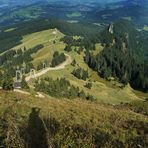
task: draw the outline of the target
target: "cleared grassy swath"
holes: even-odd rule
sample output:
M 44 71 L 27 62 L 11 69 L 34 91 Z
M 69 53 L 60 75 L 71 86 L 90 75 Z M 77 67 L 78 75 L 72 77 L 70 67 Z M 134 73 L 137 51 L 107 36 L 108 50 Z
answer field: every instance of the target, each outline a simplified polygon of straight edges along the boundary
M 10 28 L 4 31 L 5 32 L 9 32 L 15 30 L 17 28 Z
M 54 51 L 58 50 L 59 51 L 63 50 L 65 45 L 64 44 L 60 42 L 60 40 L 64 35 L 62 33 L 55 29 L 48 29 L 50 30 L 46 30 L 39 32 L 34 33 L 24 36 L 23 35 L 22 44 L 19 45 L 11 49 L 16 50 L 17 50 L 21 48 L 23 49 L 25 46 L 27 50 L 28 49 L 34 47 L 39 44 L 45 45 L 44 46 L 44 48 L 43 48 L 36 53 L 32 55 L 32 56 L 34 60 L 31 62 L 33 63 L 35 67 L 41 62 L 44 62 L 46 59 L 50 64 L 50 62 L 52 58 L 52 54 L 53 56 Z M 56 43 L 53 42 L 55 41 Z
M 24 48 L 24 46 L 28 49 L 34 47 L 39 44 L 43 44 L 43 45 L 50 42 L 55 40 L 55 37 L 59 38 L 58 39 L 62 37 L 64 35 L 60 32 L 58 30 L 56 35 L 53 33 L 57 30 L 53 29 L 48 29 L 50 30 L 46 30 L 34 33 L 24 36 L 23 35 L 23 39 L 20 41 L 23 43 L 13 48 L 14 49 Z
M 82 14 L 79 12 L 73 12 L 68 14 L 67 15 L 68 18 L 80 17 Z
M 148 31 L 148 26 L 145 25 L 143 29 L 143 30 Z

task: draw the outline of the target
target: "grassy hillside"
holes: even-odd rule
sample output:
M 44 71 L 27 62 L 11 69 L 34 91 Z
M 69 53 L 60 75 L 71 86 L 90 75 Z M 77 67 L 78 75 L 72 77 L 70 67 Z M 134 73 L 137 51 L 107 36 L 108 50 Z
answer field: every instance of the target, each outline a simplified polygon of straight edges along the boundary
M 60 40 L 64 35 L 59 31 L 56 29 L 47 29 L 49 30 L 45 30 L 38 32 L 26 35 L 22 37 L 21 44 L 12 48 L 14 50 L 18 50 L 18 49 L 26 47 L 26 49 L 29 49 L 35 47 L 35 46 L 40 44 L 44 46 L 42 49 L 32 55 L 33 59 L 32 63 L 33 63 L 35 67 L 40 63 L 45 61 L 46 60 L 48 61 L 46 62 L 51 62 L 52 56 L 54 52 L 54 51 L 58 50 L 62 50 L 64 49 L 64 45 Z M 53 42 L 56 41 L 56 43 Z
M 55 79 L 58 78 L 65 78 L 70 81 L 70 83 L 78 87 L 82 90 L 84 90 L 88 95 L 88 93 L 94 96 L 97 101 L 102 102 L 115 104 L 119 104 L 121 102 L 129 102 L 133 100 L 139 100 L 140 98 L 133 93 L 133 91 L 129 85 L 122 89 L 121 90 L 120 85 L 122 85 L 116 82 L 109 82 L 101 78 L 87 66 L 84 62 L 83 58 L 83 54 L 80 55 L 74 52 L 74 51 L 67 54 L 71 55 L 71 57 L 77 61 L 78 66 L 73 67 L 72 65 L 67 66 L 65 69 L 58 71 L 50 71 L 45 75 L 41 77 L 47 77 L 47 76 Z M 81 80 L 78 79 L 71 74 L 75 67 L 81 67 L 87 69 L 85 70 L 89 69 L 88 70 L 90 77 L 87 81 Z M 83 86 L 89 81 L 92 82 L 92 87 L 93 88 L 89 89 Z
M 79 54 L 74 50 L 78 47 L 73 47 L 73 51 L 66 53 L 71 56 L 72 60 L 76 60 L 76 66 L 68 65 L 65 69 L 56 71 L 50 71 L 41 77 L 42 78 L 46 77 L 50 77 L 54 79 L 59 78 L 65 78 L 70 81 L 70 83 L 84 91 L 87 94 L 93 95 L 95 99 L 99 102 L 109 103 L 114 104 L 118 104 L 122 102 L 129 102 L 133 100 L 140 100 L 142 97 L 135 94 L 133 90 L 129 85 L 124 88 L 119 88 L 123 85 L 117 82 L 109 82 L 101 78 L 97 75 L 97 73 L 90 69 L 86 63 L 85 63 L 83 58 L 85 54 L 83 53 Z M 50 63 L 52 59 L 53 53 L 56 51 L 63 52 L 65 47 L 65 44 L 59 40 L 64 36 L 61 32 L 60 33 L 57 29 L 57 35 L 53 34 L 56 30 L 54 29 L 48 29 L 50 30 L 46 30 L 26 35 L 22 37 L 21 43 L 12 49 L 16 50 L 20 48 L 24 48 L 24 45 L 28 49 L 40 44 L 44 45 L 44 47 L 37 52 L 32 55 L 33 60 L 32 62 L 35 67 L 36 68 L 38 64 L 45 61 L 45 60 Z M 71 74 L 74 69 L 79 67 L 83 68 L 89 72 L 89 79 L 87 79 L 87 81 L 80 80 L 75 77 Z M 95 55 L 102 51 L 103 47 L 102 48 L 101 44 L 96 44 L 96 50 L 93 51 L 94 56 Z M 86 88 L 85 86 L 87 82 L 92 82 L 92 88 L 90 89 Z M 31 80 L 30 85 L 33 86 L 34 84 Z M 56 41 L 54 44 L 53 42 L 55 39 L 55 35 L 56 37 Z
M 103 27 L 104 26 L 97 26 L 93 24 L 87 23 L 83 23 L 83 22 L 76 24 L 71 24 L 64 20 L 61 20 L 53 18 L 49 18 L 45 19 L 41 18 L 42 19 L 37 19 L 29 21 L 19 23 L 5 27 L 0 28 L 0 54 L 20 44 L 21 44 L 21 39 L 22 41 L 23 37 L 29 34 L 30 34 L 43 31 L 45 30 L 52 29 L 56 28 L 66 35 L 75 36 L 75 35 L 80 36 L 84 36 L 89 40 L 96 42 L 96 36 L 98 36 Z
M 146 137 L 148 124 L 148 120 L 147 116 L 140 114 L 135 113 L 127 108 L 122 107 L 122 108 L 105 105 L 94 102 L 92 102 L 76 99 L 75 100 L 57 99 L 49 97 L 41 98 L 35 97 L 32 95 L 25 95 L 17 93 L 0 91 L 0 132 L 0 145 L 5 147 L 15 147 L 19 145 L 21 148 L 27 146 L 25 145 L 32 146 L 32 145 L 37 146 L 44 147 L 48 145 L 55 147 L 88 147 L 88 148 L 97 146 L 98 147 L 108 147 L 106 148 L 115 147 L 136 147 L 140 144 L 142 147 L 146 146 Z
M 100 102 L 110 103 L 114 104 L 118 104 L 121 102 L 129 102 L 132 100 L 138 100 L 142 98 L 143 94 L 140 97 L 136 95 L 129 85 L 124 88 L 120 88 L 121 84 L 118 83 L 113 81 L 114 82 L 109 82 L 99 77 L 96 72 L 92 71 L 84 61 L 83 57 L 85 56 L 84 52 L 80 52 L 82 53 L 80 54 L 77 53 L 77 47 L 73 46 L 73 50 L 68 53 L 71 56 L 72 60 L 76 60 L 76 66 L 68 65 L 65 69 L 57 71 L 50 71 L 45 75 L 41 77 L 45 77 L 47 76 L 55 79 L 61 77 L 59 78 L 64 77 L 68 80 L 69 80 L 71 84 L 77 86 L 87 94 L 89 93 L 90 94 L 94 96 L 95 100 L 97 100 Z M 17 30 L 11 28 L 16 28 L 16 26 L 4 30 L 6 33 L 6 39 L 11 33 L 12 37 L 12 41 L 14 39 L 14 35 L 17 34 L 21 35 L 21 38 L 17 45 L 10 49 L 17 50 L 26 47 L 26 49 L 32 48 L 36 46 L 37 45 L 42 44 L 44 47 L 31 55 L 31 57 L 34 59 L 31 61 L 35 67 L 36 68 L 39 64 L 44 62 L 45 60 L 49 63 L 51 62 L 53 54 L 56 51 L 63 52 L 65 47 L 65 43 L 61 42 L 60 40 L 64 35 L 64 34 L 57 30 L 57 33 L 55 34 L 56 30 L 54 29 L 48 29 L 49 27 L 49 21 L 44 20 L 41 24 L 41 20 L 37 25 L 37 22 L 33 21 L 31 27 L 29 24 L 17 25 L 20 27 L 16 29 Z M 89 72 L 89 79 L 87 79 L 87 81 L 80 80 L 75 77 L 71 74 L 74 69 L 79 67 L 83 68 Z M 100 44 L 96 44 L 96 50 L 92 51 L 93 54 L 96 55 L 101 51 L 103 50 L 103 48 Z M 88 82 L 92 82 L 92 88 L 90 89 L 84 87 Z M 55 36 L 56 37 L 56 41 L 54 44 Z M 68 33 L 72 28 L 69 30 L 68 28 Z M 74 39 L 78 39 L 75 36 Z M 31 83 L 31 85 L 35 85 L 33 84 Z M 35 28 L 32 27 L 35 26 Z M 4 38 L 3 35 L 2 38 Z M 26 29 L 29 28 L 28 30 Z

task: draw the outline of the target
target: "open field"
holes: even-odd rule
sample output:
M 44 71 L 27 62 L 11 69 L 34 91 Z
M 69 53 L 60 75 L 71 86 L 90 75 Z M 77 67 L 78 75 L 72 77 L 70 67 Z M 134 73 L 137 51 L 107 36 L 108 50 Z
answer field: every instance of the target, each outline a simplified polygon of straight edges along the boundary
M 65 46 L 62 42 L 57 42 L 55 45 L 51 40 L 49 43 L 43 44 L 44 46 L 44 48 L 43 48 L 36 53 L 32 55 L 33 59 L 34 59 L 32 63 L 33 63 L 35 67 L 41 62 L 44 62 L 45 60 L 49 63 L 51 62 L 53 54 L 55 51 L 59 51 L 59 52 L 63 51 L 63 50 Z
M 46 59 L 50 64 L 52 57 L 53 53 L 58 50 L 59 51 L 63 50 L 63 49 L 65 46 L 60 40 L 64 35 L 56 29 L 51 29 L 47 30 L 30 34 L 22 37 L 24 38 L 20 41 L 23 43 L 11 49 L 15 50 L 26 47 L 26 49 L 32 48 L 40 44 L 44 45 L 44 47 L 36 53 L 32 55 L 32 56 L 34 60 L 32 62 L 36 68 L 37 66 L 40 62 L 44 62 Z M 56 41 L 56 43 L 53 42 Z
M 69 18 L 80 17 L 81 15 L 81 13 L 79 12 L 74 12 L 67 14 L 68 19 Z
M 4 31 L 5 32 L 10 32 L 16 29 L 17 28 L 10 28 Z
M 143 29 L 143 30 L 148 31 L 148 26 L 145 25 Z
M 15 49 L 24 48 L 24 46 L 28 49 L 34 47 L 39 44 L 44 44 L 42 45 L 49 43 L 50 43 L 56 39 L 56 40 L 60 39 L 63 35 L 63 34 L 55 29 L 51 29 L 47 30 L 34 33 L 24 36 L 23 35 L 23 39 L 20 41 L 23 43 L 13 48 Z M 56 31 L 56 35 L 55 33 Z
M 124 20 L 132 21 L 132 18 L 130 17 L 121 17 L 121 19 L 126 19 Z
M 78 20 L 68 20 L 67 22 L 74 24 L 73 23 L 75 24 L 79 22 Z

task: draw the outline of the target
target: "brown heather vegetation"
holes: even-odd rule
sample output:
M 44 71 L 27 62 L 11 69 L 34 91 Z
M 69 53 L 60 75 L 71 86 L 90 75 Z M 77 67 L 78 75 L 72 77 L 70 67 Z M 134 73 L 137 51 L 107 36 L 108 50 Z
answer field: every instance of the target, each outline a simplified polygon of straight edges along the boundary
M 0 91 L 0 145 L 6 147 L 21 147 L 19 148 L 28 147 L 38 147 L 43 148 L 51 146 L 52 147 L 83 147 L 87 148 L 100 147 L 105 147 L 109 148 L 114 147 L 135 147 L 135 148 L 139 146 L 146 147 L 147 143 L 148 126 L 148 117 L 144 115 L 136 113 L 126 107 L 117 107 L 105 104 L 101 104 L 94 102 L 87 101 L 78 99 L 69 100 L 65 99 L 57 99 L 49 97 L 41 98 L 34 97 L 33 95 L 24 95 L 12 92 Z

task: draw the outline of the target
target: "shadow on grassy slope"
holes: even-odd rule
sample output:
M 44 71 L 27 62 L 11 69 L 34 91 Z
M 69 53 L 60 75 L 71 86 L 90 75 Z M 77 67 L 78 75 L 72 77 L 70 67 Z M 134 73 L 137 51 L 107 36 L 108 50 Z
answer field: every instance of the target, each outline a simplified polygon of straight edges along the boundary
M 39 117 L 40 109 L 34 108 L 32 108 L 32 111 L 29 116 L 28 124 L 27 133 L 28 131 L 28 135 L 27 139 L 28 137 L 27 143 L 28 141 L 28 148 L 47 148 L 48 146 L 47 138 L 46 134 L 46 130 L 43 123 L 42 119 Z

